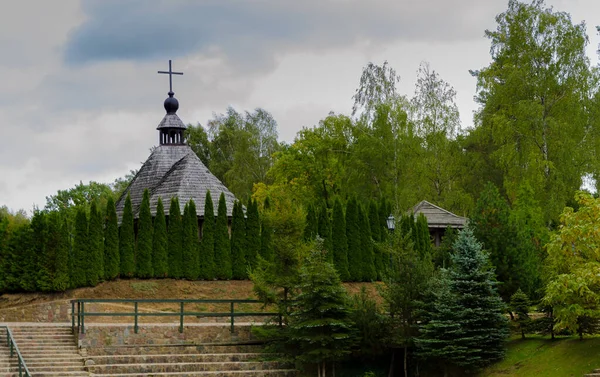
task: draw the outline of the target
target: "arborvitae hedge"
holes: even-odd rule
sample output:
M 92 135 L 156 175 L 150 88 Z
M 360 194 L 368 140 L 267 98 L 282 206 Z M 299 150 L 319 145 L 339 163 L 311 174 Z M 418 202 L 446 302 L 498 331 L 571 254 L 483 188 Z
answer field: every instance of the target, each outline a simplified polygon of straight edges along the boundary
M 24 279 L 30 279 L 31 288 L 27 290 L 39 290 L 47 292 L 51 289 L 51 282 L 52 268 L 50 258 L 52 250 L 48 250 L 47 244 L 48 232 L 48 224 L 45 211 L 35 210 L 30 225 L 32 232 L 32 245 L 35 256 L 35 265 L 25 273 L 29 275 Z
M 388 227 L 387 222 L 387 218 L 391 215 L 387 211 L 385 200 L 383 197 L 381 197 L 378 205 L 378 209 L 379 225 L 381 230 L 380 233 L 380 240 L 383 241 L 387 239 L 389 230 Z
M 130 197 L 128 193 L 125 203 L 121 226 L 119 232 L 120 269 L 120 276 L 123 278 L 130 278 L 134 276 L 135 270 L 135 256 L 134 254 L 135 246 L 134 223 L 132 206 Z
M 382 241 L 382 235 L 386 230 L 381 227 L 380 216 L 379 209 L 377 203 L 372 199 L 369 205 L 369 221 L 371 232 L 371 236 L 375 242 L 373 245 L 373 250 L 375 270 L 377 274 L 377 280 L 382 280 L 385 266 L 383 259 L 383 254 L 380 246 L 378 243 Z
M 100 271 L 101 267 L 101 256 L 103 253 L 103 245 L 102 216 L 97 207 L 96 201 L 93 200 L 90 207 L 89 228 L 89 238 L 88 253 L 86 256 L 86 273 L 87 283 L 89 286 L 93 286 L 97 285 L 101 277 Z
M 335 201 L 333 210 L 332 233 L 332 243 L 334 260 L 334 264 L 342 281 L 349 281 L 350 277 L 348 269 L 348 248 L 346 232 L 346 223 L 343 208 L 340 200 L 338 197 Z
M 318 224 L 317 215 L 314 207 L 311 203 L 307 208 L 306 221 L 304 232 L 304 237 L 305 241 L 310 241 L 315 239 L 318 233 Z
M 198 227 L 196 207 L 194 202 L 192 199 L 186 204 L 182 221 L 183 232 L 182 255 L 182 273 L 184 278 L 188 280 L 196 280 L 199 274 L 198 253 Z
M 75 225 L 75 231 L 73 245 L 73 259 L 71 277 L 72 288 L 77 288 L 85 286 L 87 282 L 86 272 L 86 268 L 88 256 L 89 245 L 88 228 L 88 222 L 85 210 L 83 207 L 79 207 L 76 212 Z
M 232 275 L 233 279 L 240 280 L 247 279 L 247 265 L 245 256 L 246 242 L 246 230 L 243 210 L 241 202 L 236 201 L 234 205 L 233 211 L 231 235 L 231 248 L 232 270 Z
M 166 221 L 162 200 L 159 196 L 157 205 L 156 216 L 154 220 L 152 254 L 153 277 L 158 278 L 163 278 L 168 276 L 168 261 L 167 257 L 168 241 Z
M 169 272 L 169 277 L 174 278 L 181 278 L 182 274 L 182 268 L 181 264 L 182 258 L 182 227 L 180 207 L 178 199 L 175 197 L 171 199 L 168 223 L 168 250 Z
M 115 204 L 113 198 L 109 196 L 106 207 L 106 223 L 104 231 L 104 266 L 105 270 L 104 275 L 106 280 L 113 280 L 119 275 L 120 267 L 119 238 L 118 220 L 117 217 Z
M 323 247 L 326 251 L 327 255 L 327 261 L 334 264 L 334 256 L 333 254 L 331 222 L 328 215 L 327 210 L 325 203 L 324 203 L 320 208 L 318 218 L 318 234 L 323 240 Z
M 230 244 L 228 226 L 226 201 L 223 193 L 221 193 L 218 206 L 218 213 L 216 221 L 215 238 L 215 250 L 216 272 L 216 277 L 223 280 L 232 279 L 232 269 Z
M 260 252 L 260 246 L 261 242 L 260 237 L 260 221 L 257 201 L 250 198 L 247 205 L 246 232 L 246 247 L 245 245 L 246 252 L 245 256 L 247 265 L 251 268 L 255 268 L 258 256 Z
M 358 215 L 360 235 L 361 253 L 360 252 L 361 260 L 361 281 L 375 281 L 377 278 L 377 273 L 375 269 L 373 247 L 372 239 L 370 229 L 368 216 L 362 205 L 358 205 Z
M 213 202 L 209 191 L 207 191 L 204 206 L 204 219 L 202 229 L 202 237 L 199 250 L 200 279 L 211 280 L 215 278 L 215 263 L 214 259 L 215 253 L 214 249 L 215 241 L 215 219 Z
M 136 244 L 135 263 L 136 261 L 136 276 L 139 278 L 150 278 L 153 276 L 152 265 L 152 246 L 153 230 L 152 217 L 150 209 L 150 202 L 148 189 L 145 189 L 143 195 L 142 203 L 141 203 L 138 222 L 138 228 Z
M 265 216 L 262 216 L 260 223 L 261 223 L 261 237 L 260 256 L 267 261 L 273 261 L 273 255 L 272 234 L 273 230 L 265 219 Z M 270 201 L 268 197 L 266 197 L 263 206 L 265 211 L 269 210 L 270 206 Z
M 69 234 L 66 220 L 60 221 L 60 218 L 57 213 L 58 220 L 60 223 L 59 234 L 56 240 L 56 249 L 54 261 L 53 291 L 64 291 L 69 288 L 69 247 Z
M 351 281 L 362 281 L 362 259 L 361 255 L 362 253 L 361 248 L 362 246 L 360 233 L 359 222 L 358 204 L 356 198 L 352 198 L 347 202 L 346 211 L 346 234 L 348 245 L 348 270 Z
M 429 254 L 430 256 L 432 251 L 431 240 L 427 219 L 424 214 L 420 213 L 416 221 L 416 231 L 418 239 L 419 251 L 422 255 Z

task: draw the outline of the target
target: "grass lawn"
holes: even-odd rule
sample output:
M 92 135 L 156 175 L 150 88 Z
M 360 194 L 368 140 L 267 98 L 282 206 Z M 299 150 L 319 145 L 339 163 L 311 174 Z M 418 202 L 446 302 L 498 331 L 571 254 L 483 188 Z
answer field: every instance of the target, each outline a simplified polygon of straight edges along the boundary
M 484 370 L 479 376 L 484 377 L 514 376 L 519 377 L 583 377 L 586 373 L 590 373 L 595 369 L 600 367 L 600 337 L 591 337 L 585 338 L 581 341 L 575 337 L 560 337 L 553 342 L 549 337 L 529 336 L 526 340 L 512 339 L 508 342 L 506 358 L 502 361 Z

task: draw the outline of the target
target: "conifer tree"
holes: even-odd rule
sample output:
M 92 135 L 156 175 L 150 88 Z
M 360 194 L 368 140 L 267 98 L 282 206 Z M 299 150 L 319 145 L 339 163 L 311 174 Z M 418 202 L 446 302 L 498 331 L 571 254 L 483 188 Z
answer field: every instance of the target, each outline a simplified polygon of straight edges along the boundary
M 377 274 L 375 269 L 372 236 L 370 230 L 368 214 L 364 211 L 363 206 L 359 204 L 358 207 L 358 219 L 360 239 L 361 275 L 360 274 L 361 281 L 375 281 L 377 278 Z
M 237 201 L 234 203 L 231 233 L 231 248 L 232 270 L 232 278 L 238 280 L 242 280 L 247 278 L 247 265 L 245 257 L 245 247 L 246 231 L 243 210 L 241 202 Z
M 383 276 L 385 263 L 380 243 L 383 239 L 382 233 L 386 231 L 381 225 L 380 218 L 380 214 L 378 206 L 375 200 L 371 200 L 369 207 L 369 223 L 371 231 L 371 235 L 374 242 L 373 247 L 373 254 L 375 271 L 377 276 L 377 280 L 382 280 Z
M 441 280 L 436 284 L 432 293 L 433 299 L 425 313 L 425 317 L 420 326 L 420 337 L 416 339 L 417 349 L 421 357 L 437 360 L 443 367 L 456 366 L 461 367 L 468 371 L 475 371 L 504 357 L 504 342 L 508 334 L 507 318 L 503 315 L 505 307 L 495 288 L 496 283 L 493 269 L 490 269 L 488 259 L 470 229 L 466 228 L 459 235 L 454 245 L 454 253 L 452 257 L 452 266 L 447 270 L 442 270 Z
M 310 204 L 307 209 L 306 216 L 306 221 L 304 231 L 304 240 L 309 241 L 314 240 L 318 233 L 318 222 L 317 217 L 314 206 Z
M 261 238 L 260 255 L 264 260 L 269 261 L 273 261 L 273 255 L 272 234 L 273 230 L 270 226 L 270 224 L 266 221 L 264 216 L 261 216 L 260 222 L 261 226 L 261 233 L 260 231 Z M 263 207 L 266 212 L 270 207 L 270 200 L 267 196 L 265 199 Z
M 40 290 L 46 292 L 50 291 L 52 287 L 53 263 L 52 261 L 54 249 L 48 244 L 49 230 L 49 226 L 46 212 L 35 209 L 30 225 L 32 232 L 32 245 L 35 257 L 33 268 L 28 272 L 29 276 L 23 278 L 26 279 L 31 279 L 31 290 Z
M 361 249 L 362 245 L 359 224 L 359 217 L 358 204 L 356 198 L 352 198 L 347 202 L 346 211 L 346 234 L 348 246 L 348 270 L 351 281 L 362 281 L 362 270 L 364 267 L 362 264 Z
M 134 276 L 135 270 L 135 246 L 134 223 L 133 213 L 131 199 L 128 192 L 128 195 L 125 202 L 123 215 L 121 225 L 119 232 L 120 271 L 120 276 L 123 278 L 130 278 Z
M 222 280 L 227 280 L 232 278 L 232 268 L 231 255 L 230 242 L 228 229 L 227 208 L 224 193 L 221 193 L 218 205 L 215 233 L 215 253 L 216 277 Z
M 204 217 L 202 235 L 202 239 L 200 245 L 200 254 L 199 258 L 200 268 L 200 279 L 211 280 L 215 279 L 215 263 L 214 259 L 215 253 L 215 220 L 213 202 L 209 191 L 207 190 L 204 207 Z
M 38 265 L 36 261 L 36 257 L 34 235 L 34 231 L 29 223 L 20 227 L 16 236 L 11 238 L 11 248 L 14 256 L 11 268 L 14 277 L 18 285 L 15 289 L 32 292 L 36 290 L 36 281 Z M 84 284 L 85 282 L 85 273 L 84 275 Z
M 56 244 L 56 249 L 54 263 L 54 273 L 52 285 L 53 285 L 53 290 L 61 292 L 69 288 L 70 283 L 69 280 L 69 238 L 67 221 L 66 219 L 60 223 L 59 233 L 57 239 L 55 240 Z M 57 221 L 61 221 L 59 217 Z
M 97 232 L 95 236 L 99 240 L 97 246 L 96 252 L 97 254 L 97 261 L 98 281 L 105 281 L 105 263 L 106 263 L 104 255 L 104 225 L 105 219 L 102 209 L 97 205 L 94 218 L 90 217 L 90 225 L 93 219 L 95 232 Z
M 530 305 L 529 298 L 520 288 L 511 297 L 510 305 L 511 309 L 517 316 L 517 321 L 519 325 L 519 329 L 521 333 L 522 339 L 525 339 L 525 335 L 527 328 L 531 321 L 529 314 L 529 309 Z
M 82 206 L 77 209 L 75 220 L 75 231 L 73 243 L 73 261 L 71 275 L 72 288 L 84 287 L 87 283 L 86 268 L 88 257 L 89 244 L 88 229 L 88 222 L 85 210 Z
M 177 197 L 171 198 L 168 223 L 168 253 L 169 277 L 177 279 L 182 277 L 182 241 L 183 237 L 181 215 L 179 201 Z
M 153 232 L 152 217 L 150 209 L 150 201 L 148 189 L 144 189 L 143 198 L 140 207 L 136 245 L 135 259 L 136 267 L 136 276 L 139 278 L 150 278 L 153 276 L 152 265 L 152 242 Z
M 164 208 L 161 197 L 159 197 L 158 200 L 156 212 L 156 216 L 154 220 L 152 253 L 153 276 L 156 278 L 163 278 L 168 276 L 168 257 L 167 252 L 168 246 L 167 229 Z
M 114 199 L 109 196 L 106 206 L 106 219 L 104 239 L 104 251 L 105 271 L 104 276 L 106 280 L 115 280 L 119 274 L 120 270 L 119 236 L 118 221 Z
M 428 224 L 427 219 L 423 213 L 420 213 L 417 218 L 416 223 L 416 235 L 418 238 L 419 252 L 423 255 L 431 255 L 432 251 L 431 238 L 429 231 L 429 227 Z
M 346 223 L 343 208 L 340 200 L 336 197 L 333 210 L 332 233 L 332 242 L 334 261 L 334 265 L 342 281 L 349 281 L 350 277 L 348 267 L 348 248 L 346 232 Z
M 88 250 L 86 257 L 86 273 L 87 285 L 92 286 L 96 286 L 100 280 L 101 254 L 103 254 L 103 247 L 102 216 L 97 207 L 96 201 L 93 199 L 90 208 L 90 212 L 88 230 L 89 234 L 88 239 L 89 239 Z
M 255 268 L 256 266 L 258 256 L 260 253 L 260 221 L 257 201 L 250 198 L 247 205 L 246 232 L 246 263 L 251 268 Z
M 328 215 L 327 210 L 325 203 L 323 203 L 319 212 L 318 221 L 318 232 L 319 236 L 323 239 L 323 247 L 326 251 L 328 260 L 330 263 L 334 263 L 333 249 L 332 242 L 333 244 L 332 237 L 331 222 Z
M 378 208 L 379 225 L 381 230 L 380 233 L 380 241 L 385 241 L 388 236 L 388 229 L 387 220 L 391 213 L 387 212 L 387 209 L 384 197 L 382 196 L 379 201 Z
M 199 274 L 198 253 L 198 229 L 197 214 L 195 204 L 191 198 L 190 201 L 186 204 L 182 220 L 183 235 L 182 252 L 182 273 L 184 278 L 188 280 L 196 280 Z

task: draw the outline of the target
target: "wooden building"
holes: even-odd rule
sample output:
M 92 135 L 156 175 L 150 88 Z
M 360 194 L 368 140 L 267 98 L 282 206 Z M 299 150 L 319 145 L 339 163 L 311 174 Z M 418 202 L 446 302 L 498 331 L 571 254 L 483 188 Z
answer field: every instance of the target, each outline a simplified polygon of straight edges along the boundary
M 468 219 L 457 215 L 433 204 L 427 201 L 422 201 L 414 206 L 411 211 L 416 216 L 422 213 L 427 219 L 430 234 L 434 242 L 435 246 L 439 246 L 446 230 L 449 227 L 457 229 L 461 229 L 466 226 Z

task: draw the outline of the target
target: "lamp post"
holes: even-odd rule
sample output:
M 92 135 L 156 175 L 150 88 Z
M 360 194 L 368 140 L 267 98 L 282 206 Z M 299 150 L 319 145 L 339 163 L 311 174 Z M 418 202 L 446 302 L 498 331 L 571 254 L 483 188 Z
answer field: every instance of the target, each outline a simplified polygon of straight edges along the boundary
M 386 224 L 389 231 L 392 232 L 395 230 L 395 219 L 393 215 L 391 213 L 388 218 L 386 220 Z

